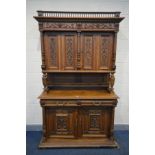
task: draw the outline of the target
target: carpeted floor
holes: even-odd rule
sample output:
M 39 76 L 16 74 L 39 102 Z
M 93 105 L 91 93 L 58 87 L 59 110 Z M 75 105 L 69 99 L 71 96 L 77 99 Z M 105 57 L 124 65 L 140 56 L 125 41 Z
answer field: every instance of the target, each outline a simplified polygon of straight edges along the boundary
M 88 148 L 68 149 L 38 149 L 38 145 L 40 141 L 41 137 L 41 132 L 39 131 L 27 131 L 26 136 L 27 142 L 26 140 L 26 145 L 27 155 L 128 155 L 129 153 L 129 132 L 125 130 L 117 130 L 119 131 L 115 131 L 115 137 L 120 147 L 119 149 L 115 148 L 114 149 L 104 148 Z

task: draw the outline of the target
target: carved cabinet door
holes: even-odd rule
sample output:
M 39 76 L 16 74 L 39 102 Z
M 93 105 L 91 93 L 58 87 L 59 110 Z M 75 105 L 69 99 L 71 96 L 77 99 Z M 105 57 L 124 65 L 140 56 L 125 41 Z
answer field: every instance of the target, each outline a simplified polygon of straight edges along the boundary
M 115 48 L 114 50 L 114 43 L 113 38 L 114 40 L 114 35 L 111 33 L 100 33 L 102 34 L 98 35 L 98 47 L 96 53 L 97 51 L 97 56 L 96 60 L 97 64 L 97 69 L 100 70 L 105 70 L 108 69 L 106 70 L 110 69 L 108 70 L 112 69 L 113 61 L 115 57 L 114 54 L 115 50 L 114 52 Z
M 77 65 L 77 33 L 73 32 L 46 32 L 44 36 L 44 42 L 45 56 L 45 60 L 46 68 L 49 70 L 75 70 Z
M 112 114 L 110 108 L 100 107 L 97 108 L 93 107 L 82 108 L 80 111 L 79 118 L 80 122 L 81 130 L 80 136 L 84 138 L 87 137 L 100 137 L 98 138 L 108 137 L 110 133 L 109 134 L 109 130 L 111 125 L 111 120 Z
M 85 70 L 101 70 L 112 69 L 112 64 L 114 48 L 113 36 L 115 36 L 111 33 L 107 33 L 91 32 L 85 32 L 81 33 L 81 46 L 82 64 L 82 69 Z
M 81 49 L 80 47 L 81 51 L 81 62 L 82 66 L 81 69 L 84 70 L 94 70 L 96 67 L 96 57 L 97 39 L 95 34 L 94 33 L 90 33 L 86 32 L 88 33 L 81 33 Z
M 47 135 L 46 135 L 47 137 L 64 138 L 75 138 L 76 134 L 76 130 L 77 126 L 76 122 L 77 118 L 77 111 L 75 109 L 71 108 L 48 108 L 46 109 L 45 118 L 45 128 Z
M 61 36 L 61 44 L 62 44 L 61 48 L 62 46 L 61 51 L 61 56 L 62 66 L 62 70 L 75 70 L 77 66 L 77 45 L 78 47 L 77 38 L 77 33 L 73 32 L 65 32 L 67 33 L 63 33 Z
M 60 56 L 61 48 L 61 35 L 60 33 L 52 32 L 46 32 L 44 36 L 44 41 L 42 46 L 44 46 L 43 49 L 43 54 L 44 52 L 43 59 L 45 58 L 45 64 L 47 69 L 50 70 L 50 69 L 53 70 L 59 70 L 60 68 L 61 63 L 60 65 L 61 60 L 60 62 L 61 54 Z

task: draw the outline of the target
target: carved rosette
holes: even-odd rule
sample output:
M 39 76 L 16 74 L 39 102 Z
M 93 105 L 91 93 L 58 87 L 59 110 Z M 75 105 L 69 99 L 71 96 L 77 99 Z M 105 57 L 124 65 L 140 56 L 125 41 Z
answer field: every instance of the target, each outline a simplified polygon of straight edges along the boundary
M 57 116 L 57 130 L 67 130 L 67 117 L 65 116 Z

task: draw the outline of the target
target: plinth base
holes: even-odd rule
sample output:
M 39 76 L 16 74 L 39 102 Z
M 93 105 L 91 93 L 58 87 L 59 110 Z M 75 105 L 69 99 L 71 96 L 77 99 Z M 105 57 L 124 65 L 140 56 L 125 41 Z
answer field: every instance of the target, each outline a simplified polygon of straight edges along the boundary
M 56 139 L 50 138 L 45 141 L 41 140 L 39 147 L 40 148 L 76 148 L 80 147 L 78 148 L 94 147 L 109 147 L 118 148 L 118 145 L 116 141 L 115 140 L 105 139 L 82 139 L 84 138 L 78 139 Z

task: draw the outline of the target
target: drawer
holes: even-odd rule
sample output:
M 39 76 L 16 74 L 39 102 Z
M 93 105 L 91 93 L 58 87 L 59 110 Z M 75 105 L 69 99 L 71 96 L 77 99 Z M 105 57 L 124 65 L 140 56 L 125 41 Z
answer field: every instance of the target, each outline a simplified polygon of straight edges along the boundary
M 75 107 L 79 106 L 77 107 L 82 106 L 94 106 L 94 107 L 98 106 L 96 107 L 101 106 L 108 106 L 113 107 L 117 105 L 117 99 L 107 100 L 80 100 L 76 99 L 78 100 L 42 100 L 40 101 L 41 105 L 41 106 L 45 107 L 43 106 L 48 107 Z

